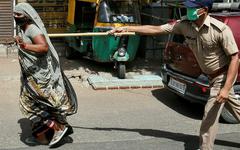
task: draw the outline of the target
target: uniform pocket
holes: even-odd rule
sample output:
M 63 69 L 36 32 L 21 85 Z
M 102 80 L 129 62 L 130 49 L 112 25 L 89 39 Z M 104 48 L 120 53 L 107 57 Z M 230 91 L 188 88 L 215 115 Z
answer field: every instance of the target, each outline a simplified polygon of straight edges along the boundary
M 203 49 L 212 50 L 214 50 L 218 48 L 217 42 L 216 44 L 214 41 L 204 41 L 203 39 L 202 44 Z

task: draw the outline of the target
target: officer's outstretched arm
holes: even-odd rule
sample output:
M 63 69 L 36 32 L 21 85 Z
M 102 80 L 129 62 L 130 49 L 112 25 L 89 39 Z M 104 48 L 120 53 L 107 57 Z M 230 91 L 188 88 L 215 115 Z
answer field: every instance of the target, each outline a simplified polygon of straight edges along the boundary
M 162 29 L 161 30 L 161 26 L 147 25 L 143 25 L 141 26 L 127 26 L 126 29 L 128 32 L 135 32 L 142 35 L 157 35 L 162 34 L 164 33 Z
M 109 31 L 109 34 L 111 34 L 125 32 L 136 32 L 137 34 L 146 35 L 156 35 L 163 34 L 164 32 L 161 28 L 161 26 L 149 25 L 141 25 L 139 26 L 127 26 L 116 28 L 112 30 Z

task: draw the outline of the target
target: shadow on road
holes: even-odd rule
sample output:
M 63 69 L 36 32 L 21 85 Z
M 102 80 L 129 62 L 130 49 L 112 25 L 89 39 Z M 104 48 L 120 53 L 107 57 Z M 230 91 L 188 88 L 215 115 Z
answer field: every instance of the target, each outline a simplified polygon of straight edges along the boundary
M 30 123 L 29 119 L 25 118 L 21 118 L 23 119 L 19 119 L 18 122 L 20 125 L 20 127 L 22 131 L 22 133 L 19 133 L 20 139 L 23 143 L 29 146 L 33 146 L 44 145 L 37 142 L 31 143 L 31 144 L 26 142 L 26 139 L 32 136 L 31 131 L 32 130 L 31 127 L 31 121 Z M 72 137 L 68 136 L 65 136 L 65 137 L 61 139 L 61 141 L 54 145 L 56 146 L 52 147 L 53 148 L 57 148 L 65 144 L 69 143 L 73 143 L 73 141 Z
M 29 144 L 25 142 L 28 137 L 31 137 L 31 122 L 26 118 L 22 118 L 18 120 L 18 122 L 22 131 L 22 133 L 19 133 L 20 139 L 23 143 L 29 146 L 36 146 L 36 144 Z
M 136 129 L 118 128 L 100 128 L 98 127 L 94 128 L 80 127 L 76 127 L 76 126 L 73 128 L 85 129 L 103 131 L 117 131 L 132 132 L 136 132 L 144 136 L 149 136 L 157 138 L 165 138 L 170 139 L 176 141 L 183 142 L 185 147 L 185 150 L 191 150 L 198 149 L 199 141 L 199 137 L 197 136 L 184 134 L 182 133 L 175 133 L 167 131 L 160 130 L 146 129 Z M 229 147 L 240 148 L 240 143 L 237 143 L 229 141 L 225 141 L 216 139 L 215 144 L 218 145 L 225 146 Z
M 195 103 L 191 103 L 174 94 L 170 91 L 165 88 L 161 89 L 157 89 L 152 91 L 152 95 L 158 99 L 161 102 L 173 110 L 181 114 L 190 118 L 197 119 L 197 120 L 201 120 L 203 115 L 204 110 L 204 106 L 200 104 Z

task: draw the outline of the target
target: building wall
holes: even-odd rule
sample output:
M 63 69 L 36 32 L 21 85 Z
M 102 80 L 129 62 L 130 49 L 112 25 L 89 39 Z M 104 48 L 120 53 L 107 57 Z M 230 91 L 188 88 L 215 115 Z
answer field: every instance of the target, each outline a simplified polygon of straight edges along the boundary
M 18 2 L 27 2 L 33 6 L 36 10 L 43 21 L 44 24 L 49 34 L 50 33 L 62 33 L 66 31 L 66 27 L 67 9 L 67 0 L 18 0 Z
M 0 44 L 4 44 L 6 43 L 13 42 L 14 27 L 13 22 L 12 12 L 13 8 L 13 0 L 0 0 Z

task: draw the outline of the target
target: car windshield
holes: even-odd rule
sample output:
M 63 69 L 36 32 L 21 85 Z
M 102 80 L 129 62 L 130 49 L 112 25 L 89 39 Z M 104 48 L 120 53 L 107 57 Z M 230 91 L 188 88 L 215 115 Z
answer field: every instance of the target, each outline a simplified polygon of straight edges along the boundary
M 138 1 L 134 0 L 103 0 L 100 2 L 98 18 L 98 22 L 111 23 L 140 23 L 140 17 L 139 12 Z

